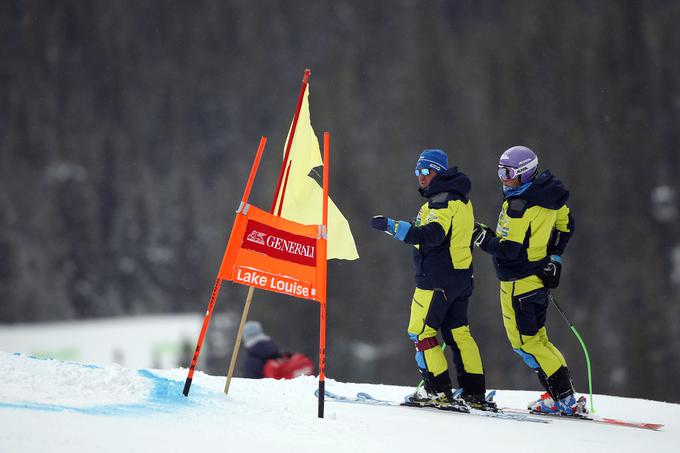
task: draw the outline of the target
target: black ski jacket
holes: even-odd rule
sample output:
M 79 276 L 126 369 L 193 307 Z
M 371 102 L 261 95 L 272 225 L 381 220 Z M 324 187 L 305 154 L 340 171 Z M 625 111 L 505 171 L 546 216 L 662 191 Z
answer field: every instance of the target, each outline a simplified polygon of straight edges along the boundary
M 468 197 L 471 187 L 470 179 L 455 167 L 451 167 L 445 172 L 436 176 L 427 188 L 418 190 L 428 200 L 421 208 L 403 242 L 414 245 L 413 256 L 416 283 L 419 288 L 426 289 L 444 288 L 461 281 L 469 285 L 472 277 L 471 237 L 474 226 L 474 218 L 472 204 Z

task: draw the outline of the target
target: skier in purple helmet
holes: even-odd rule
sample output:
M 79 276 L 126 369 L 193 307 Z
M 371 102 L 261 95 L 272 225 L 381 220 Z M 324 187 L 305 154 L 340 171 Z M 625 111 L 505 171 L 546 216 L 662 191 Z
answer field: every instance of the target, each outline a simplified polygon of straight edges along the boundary
M 532 150 L 524 146 L 515 146 L 508 149 L 501 155 L 498 166 L 498 175 L 503 185 L 504 200 L 495 231 L 483 224 L 476 223 L 472 243 L 491 255 L 500 284 L 500 295 L 504 326 L 512 347 L 528 366 L 535 370 L 542 385 L 547 390 L 539 399 L 530 403 L 528 408 L 533 412 L 569 415 L 586 412 L 585 398 L 576 399 L 567 363 L 558 349 L 549 341 L 545 327 L 549 290 L 558 286 L 561 269 L 561 257 L 574 230 L 574 221 L 567 203 L 569 192 L 549 170 L 538 173 L 538 158 Z

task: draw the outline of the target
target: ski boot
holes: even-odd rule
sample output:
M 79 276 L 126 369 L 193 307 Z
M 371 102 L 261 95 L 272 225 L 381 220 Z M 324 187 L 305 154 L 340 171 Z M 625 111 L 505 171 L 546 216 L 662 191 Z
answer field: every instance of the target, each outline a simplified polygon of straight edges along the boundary
M 497 405 L 493 400 L 494 394 L 495 396 L 495 391 L 490 391 L 487 395 L 481 394 L 468 394 L 462 393 L 460 396 L 470 408 L 478 410 L 493 412 L 501 412 Z
M 431 407 L 443 410 L 447 410 L 461 412 L 469 412 L 469 409 L 465 402 L 460 398 L 455 397 L 451 392 L 441 392 L 434 394 L 421 395 L 417 390 L 413 395 L 408 395 L 402 404 L 400 405 L 412 407 Z
M 573 394 L 567 396 L 555 402 L 548 392 L 542 394 L 538 400 L 529 403 L 528 408 L 532 413 L 571 416 L 587 415 L 586 398 L 582 396 L 577 401 Z
M 423 394 L 418 389 L 411 395 L 407 395 L 401 405 L 405 406 L 414 407 L 435 407 L 435 395 L 431 394 L 427 392 Z
M 452 411 L 468 413 L 470 412 L 470 408 L 462 398 L 455 396 L 451 391 L 439 393 L 436 398 L 436 405 L 435 405 L 438 409 Z
M 577 399 L 576 398 L 572 398 L 572 402 L 575 399 L 575 404 L 561 408 L 561 411 L 569 416 L 569 411 L 574 416 L 584 416 L 588 414 L 586 396 L 582 396 Z M 558 406 L 560 403 L 558 401 Z

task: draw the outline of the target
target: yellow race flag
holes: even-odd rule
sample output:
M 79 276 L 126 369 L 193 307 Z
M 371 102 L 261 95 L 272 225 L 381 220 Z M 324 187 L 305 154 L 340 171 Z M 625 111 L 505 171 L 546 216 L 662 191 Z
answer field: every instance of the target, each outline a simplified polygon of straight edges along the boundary
M 310 225 L 322 223 L 322 204 L 323 192 L 322 188 L 323 166 L 319 143 L 311 124 L 308 98 L 309 94 L 309 85 L 307 85 L 288 159 L 285 168 L 288 175 L 281 187 L 276 206 L 280 205 L 281 193 L 285 188 L 280 216 L 299 223 Z M 354 260 L 359 258 L 355 243 L 347 220 L 329 196 L 328 217 L 328 246 L 327 255 L 328 259 L 337 259 Z

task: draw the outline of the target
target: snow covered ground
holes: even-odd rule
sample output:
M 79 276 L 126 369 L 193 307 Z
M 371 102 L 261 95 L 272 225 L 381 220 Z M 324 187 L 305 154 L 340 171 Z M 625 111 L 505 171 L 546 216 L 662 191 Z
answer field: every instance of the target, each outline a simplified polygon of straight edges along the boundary
M 666 424 L 659 432 L 569 420 L 555 419 L 549 424 L 530 423 L 400 407 L 382 407 L 326 402 L 326 419 L 317 419 L 317 401 L 313 394 L 318 384 L 314 377 L 304 377 L 289 381 L 233 379 L 228 397 L 223 392 L 225 378 L 196 373 L 189 398 L 181 395 L 187 369 L 160 370 L 128 369 L 118 365 L 102 366 L 33 358 L 25 355 L 0 352 L 0 453 L 56 452 L 206 452 L 210 451 L 257 452 L 402 452 L 431 451 L 484 452 L 489 451 L 516 452 L 621 452 L 676 451 L 680 442 L 680 405 L 652 401 L 595 395 L 596 408 L 599 415 Z M 353 395 L 362 390 L 378 398 L 399 400 L 410 390 L 404 387 L 369 384 L 342 383 L 327 379 L 327 389 L 338 394 Z M 500 406 L 523 407 L 527 401 L 537 396 L 536 392 L 499 390 L 496 399 Z

